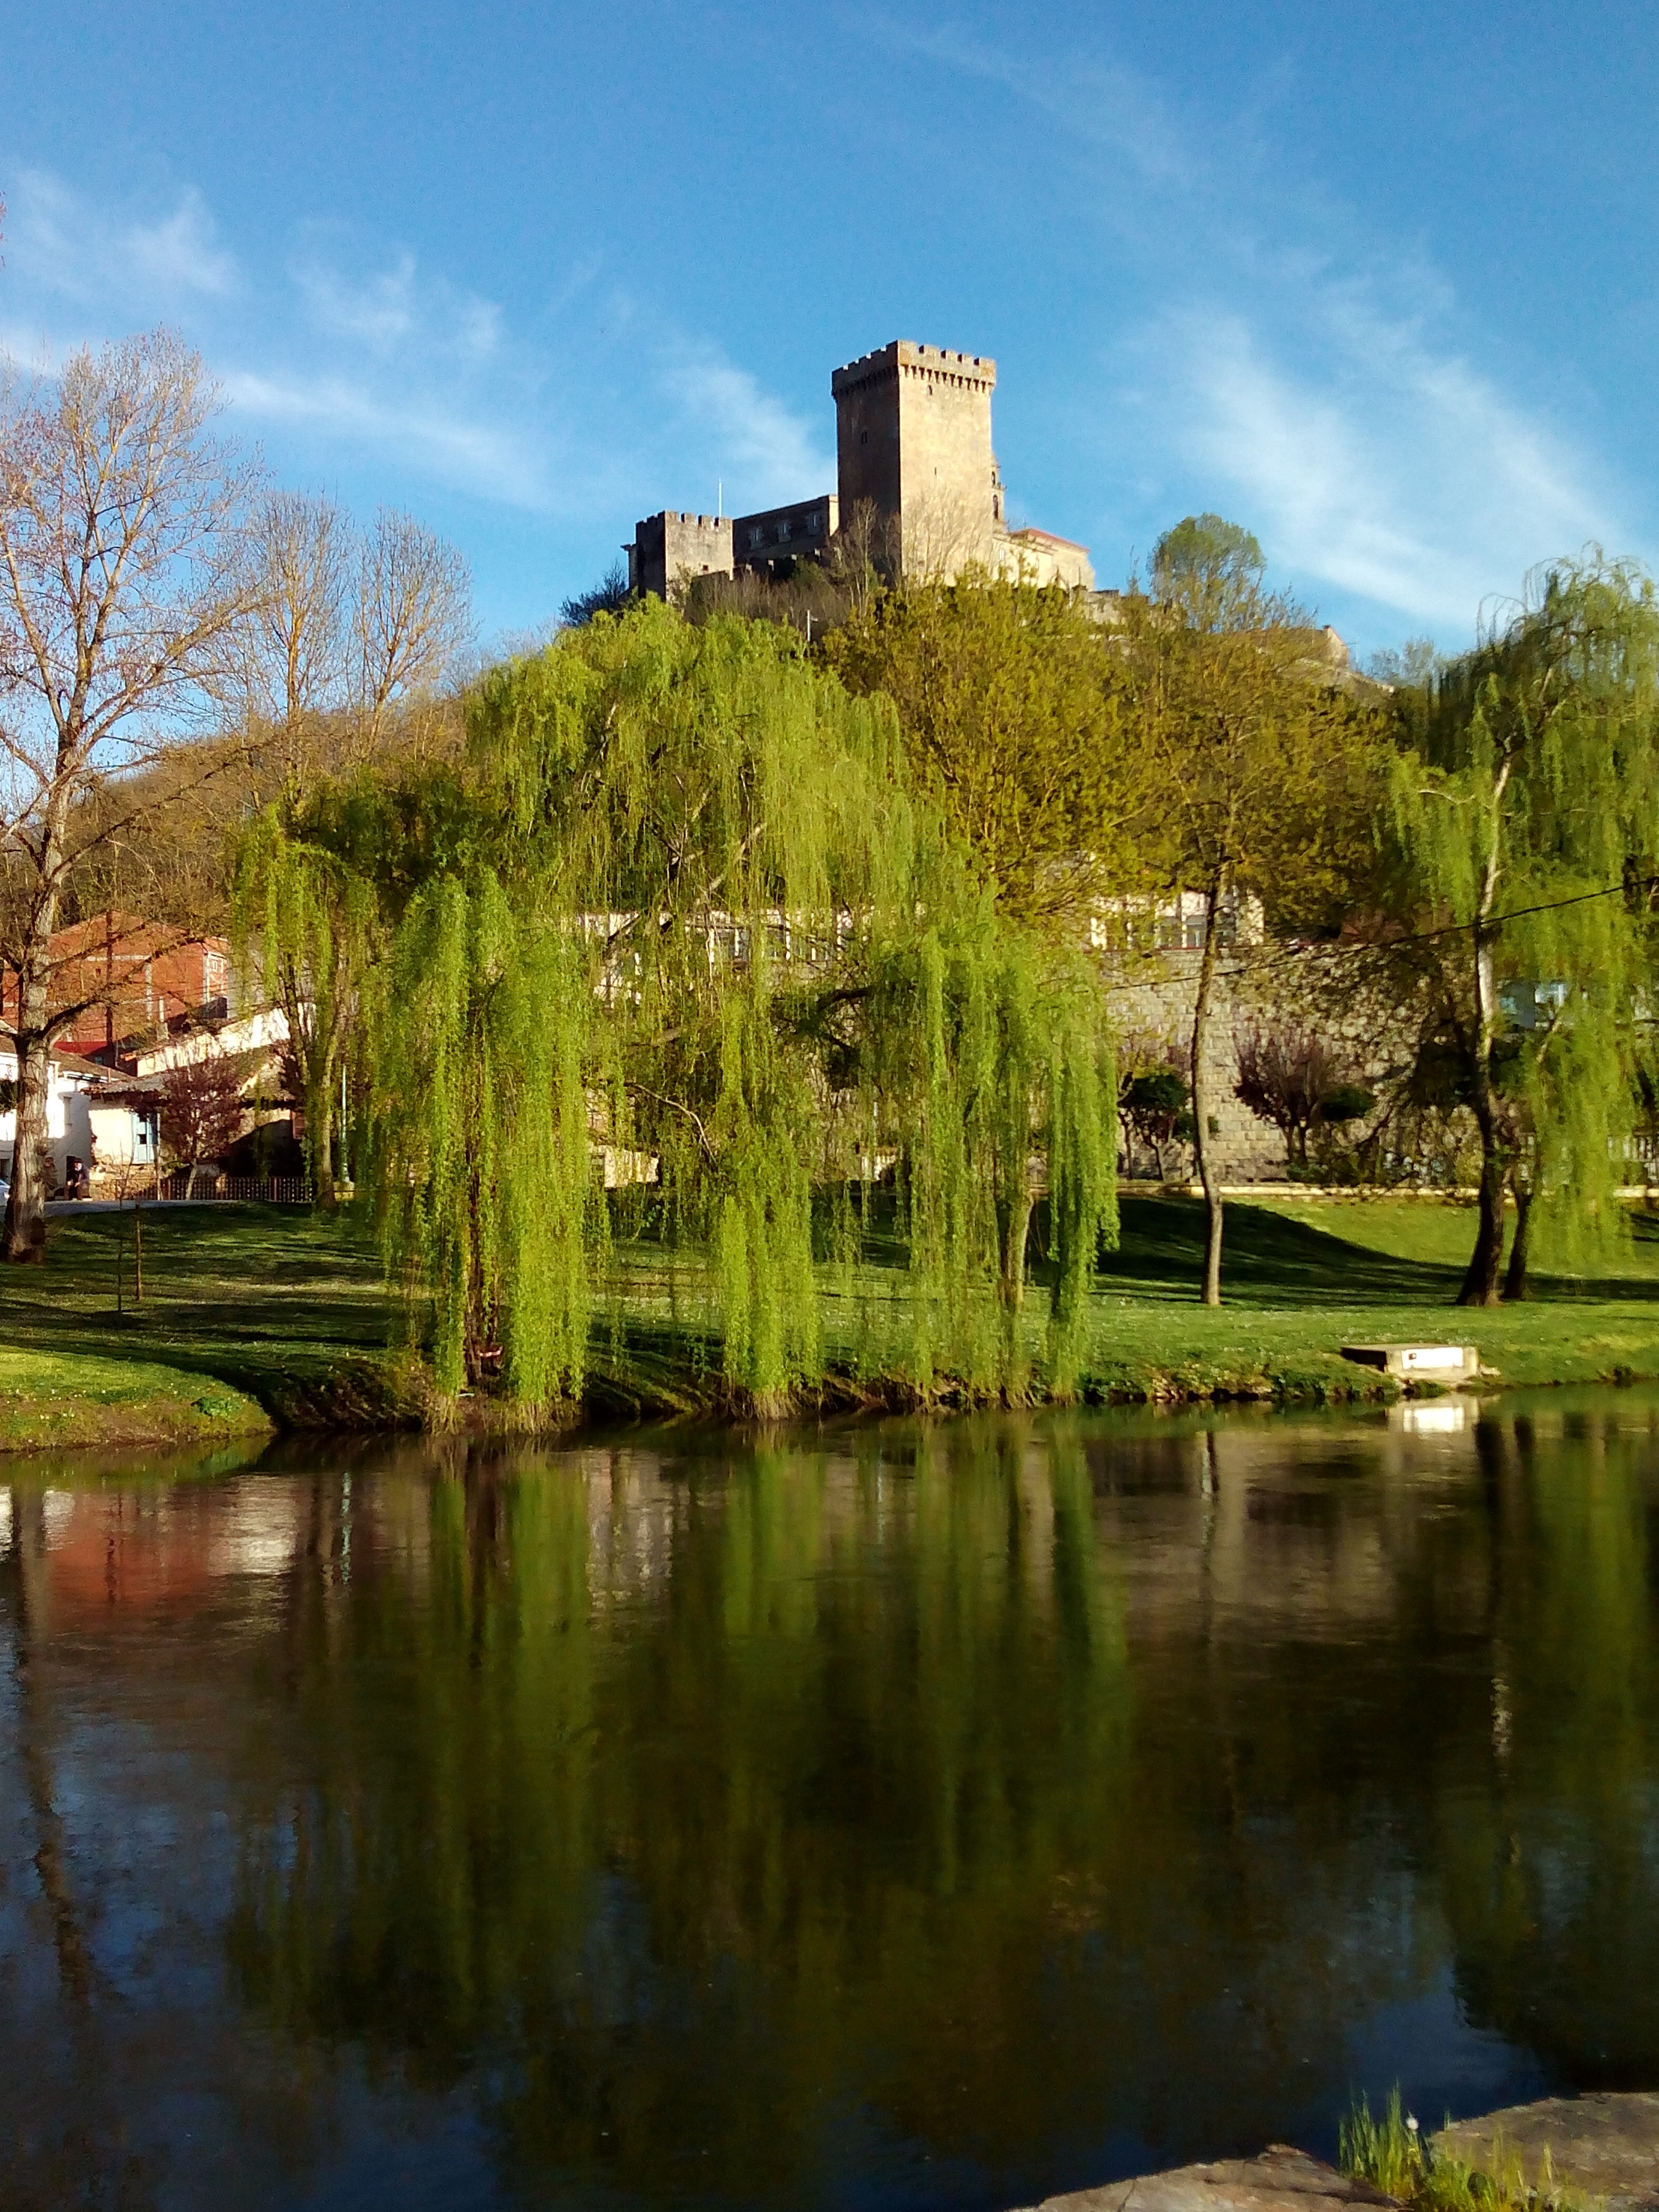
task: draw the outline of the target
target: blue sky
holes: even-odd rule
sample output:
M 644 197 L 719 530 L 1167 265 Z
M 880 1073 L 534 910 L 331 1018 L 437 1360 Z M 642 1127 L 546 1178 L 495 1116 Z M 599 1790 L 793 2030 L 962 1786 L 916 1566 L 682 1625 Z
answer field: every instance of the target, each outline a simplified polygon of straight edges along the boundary
M 1579 5 L 1091 6 L 784 4 L 410 5 L 0 0 L 0 189 L 7 202 L 0 338 L 26 361 L 166 319 L 185 331 L 224 381 L 234 423 L 285 482 L 410 507 L 468 552 L 486 641 L 530 633 L 606 568 L 637 516 L 666 505 L 737 511 L 834 485 L 831 367 L 898 335 L 997 356 L 996 441 L 1013 515 L 1089 543 L 1101 582 L 1115 583 L 1182 513 L 1212 507 L 1256 530 L 1274 570 L 1365 653 L 1425 633 L 1454 650 L 1533 563 L 1594 540 L 1644 557 L 1659 551 L 1655 360 L 1659 352 L 1659 9 Z

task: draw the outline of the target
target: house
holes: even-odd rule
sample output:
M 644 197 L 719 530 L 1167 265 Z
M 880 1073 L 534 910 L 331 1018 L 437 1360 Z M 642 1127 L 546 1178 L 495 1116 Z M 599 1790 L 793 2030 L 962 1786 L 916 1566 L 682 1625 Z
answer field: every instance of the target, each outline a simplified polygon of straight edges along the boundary
M 118 1044 L 193 1013 L 228 1013 L 232 984 L 229 946 L 222 938 L 185 937 L 176 928 L 112 908 L 58 931 L 49 942 L 51 1008 L 82 1008 L 62 1042 L 65 1052 L 113 1063 Z M 18 1006 L 20 985 L 15 970 L 0 976 L 0 991 L 7 1016 Z
M 92 1151 L 91 1099 L 102 1071 L 91 1062 L 60 1048 L 50 1054 L 47 1118 L 48 1152 L 59 1184 L 65 1181 L 67 1158 L 72 1155 L 88 1160 Z M 0 1111 L 0 1176 L 9 1181 L 16 1127 L 15 1087 L 19 1074 L 16 1052 L 8 1044 L 0 1044 L 0 1085 L 7 1086 L 0 1094 L 7 1102 Z

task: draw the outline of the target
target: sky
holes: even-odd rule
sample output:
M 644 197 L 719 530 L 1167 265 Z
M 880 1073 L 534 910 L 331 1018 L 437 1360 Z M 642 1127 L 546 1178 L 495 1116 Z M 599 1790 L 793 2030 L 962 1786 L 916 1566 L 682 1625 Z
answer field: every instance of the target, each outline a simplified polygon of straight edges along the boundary
M 995 438 L 1012 517 L 1087 543 L 1102 585 L 1121 584 L 1174 520 L 1210 508 L 1255 531 L 1272 573 L 1365 655 L 1424 635 L 1455 652 L 1511 600 L 1534 564 L 1583 549 L 1659 556 L 1659 8 L 1335 0 L 1332 6 L 939 4 L 606 0 L 606 5 L 150 0 L 0 0 L 0 343 L 27 366 L 163 321 L 184 331 L 222 383 L 230 424 L 283 483 L 412 511 L 468 555 L 485 649 L 533 636 L 611 567 L 637 518 L 665 507 L 739 512 L 834 488 L 833 368 L 898 336 L 996 357 Z

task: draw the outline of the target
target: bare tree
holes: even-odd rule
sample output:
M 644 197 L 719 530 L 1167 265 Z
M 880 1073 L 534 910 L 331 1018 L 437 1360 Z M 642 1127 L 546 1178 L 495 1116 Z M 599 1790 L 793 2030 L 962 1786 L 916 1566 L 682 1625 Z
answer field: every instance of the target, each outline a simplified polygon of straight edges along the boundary
M 270 797 L 273 785 L 293 797 L 304 789 L 322 763 L 349 766 L 383 750 L 391 710 L 439 686 L 453 670 L 471 635 L 471 580 L 460 553 L 406 515 L 383 507 L 366 535 L 325 495 L 270 492 L 253 516 L 246 556 L 247 613 L 227 641 L 219 692 L 226 708 L 255 738 L 267 770 L 255 780 L 257 796 Z
M 252 471 L 210 432 L 220 399 L 198 356 L 165 330 L 70 356 L 53 382 L 21 383 L 9 364 L 0 374 L 0 956 L 15 973 L 15 1000 L 3 1009 L 19 1062 L 16 1138 L 0 1257 L 38 1259 L 44 1243 L 45 1160 L 51 1048 L 92 1001 L 64 1003 L 53 988 L 52 947 L 72 872 L 130 818 L 118 805 L 84 804 L 113 774 L 155 764 L 209 693 L 224 638 L 249 604 L 239 558 Z
M 387 708 L 410 693 L 434 687 L 447 674 L 468 643 L 471 630 L 470 574 L 459 550 L 405 514 L 382 507 L 360 549 L 358 578 L 353 615 L 356 649 L 354 702 L 363 742 L 370 752 L 378 746 Z
M 356 580 L 356 546 L 349 520 L 327 497 L 271 489 L 255 509 L 245 550 L 245 580 L 249 611 L 226 639 L 222 692 L 230 714 L 246 729 L 273 732 L 284 784 L 300 782 L 310 766 L 310 743 L 317 718 L 347 704 L 350 647 L 349 594 Z

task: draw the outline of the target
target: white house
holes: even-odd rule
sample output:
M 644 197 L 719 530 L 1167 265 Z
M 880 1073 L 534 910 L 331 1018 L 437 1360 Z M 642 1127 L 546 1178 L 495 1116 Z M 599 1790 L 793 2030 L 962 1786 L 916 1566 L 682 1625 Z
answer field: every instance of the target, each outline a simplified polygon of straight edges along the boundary
M 75 1055 L 56 1052 L 51 1054 L 47 1110 L 48 1147 L 59 1182 L 65 1178 L 67 1157 L 73 1155 L 89 1162 L 94 1134 L 89 1112 L 92 1091 L 103 1071 Z M 15 1107 L 9 1106 L 0 1112 L 0 1173 L 9 1179 L 16 1128 Z M 0 1045 L 0 1083 L 16 1084 L 18 1064 L 15 1048 Z

